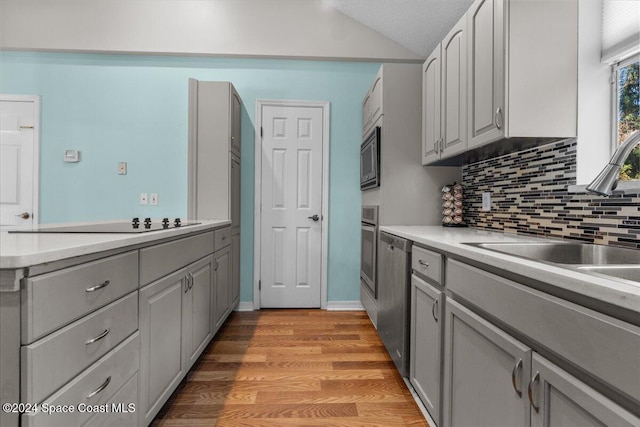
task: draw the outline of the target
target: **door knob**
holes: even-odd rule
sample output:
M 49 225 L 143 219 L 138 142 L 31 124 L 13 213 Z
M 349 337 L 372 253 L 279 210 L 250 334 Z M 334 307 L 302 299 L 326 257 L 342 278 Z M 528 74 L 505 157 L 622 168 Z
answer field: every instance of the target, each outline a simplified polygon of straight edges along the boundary
M 31 215 L 27 212 L 23 212 L 23 213 L 16 215 L 17 216 L 22 217 L 20 218 L 27 220 L 25 219 L 29 219 Z
M 315 215 L 308 217 L 308 218 L 313 220 L 313 221 L 317 222 L 320 218 L 316 213 Z

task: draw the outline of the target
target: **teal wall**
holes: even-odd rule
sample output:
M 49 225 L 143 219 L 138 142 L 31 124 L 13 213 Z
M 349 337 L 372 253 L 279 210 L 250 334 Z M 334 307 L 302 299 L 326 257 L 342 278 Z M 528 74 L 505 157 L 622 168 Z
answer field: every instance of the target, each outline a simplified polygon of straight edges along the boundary
M 243 99 L 242 146 L 242 180 L 241 301 L 252 301 L 254 209 L 254 114 L 256 98 L 330 101 L 331 105 L 329 204 L 328 301 L 359 301 L 360 212 L 359 169 L 359 145 L 361 137 L 361 100 L 380 64 L 335 62 L 115 55 L 2 52 L 0 56 L 0 93 L 41 95 L 41 139 L 40 206 L 42 223 L 130 218 L 134 216 L 186 217 L 188 98 L 188 79 L 231 81 Z M 159 206 L 139 206 L 140 192 L 159 193 Z M 62 162 L 63 149 L 78 149 L 81 153 L 81 161 L 75 164 Z M 117 176 L 117 165 L 121 160 L 128 163 L 128 175 Z

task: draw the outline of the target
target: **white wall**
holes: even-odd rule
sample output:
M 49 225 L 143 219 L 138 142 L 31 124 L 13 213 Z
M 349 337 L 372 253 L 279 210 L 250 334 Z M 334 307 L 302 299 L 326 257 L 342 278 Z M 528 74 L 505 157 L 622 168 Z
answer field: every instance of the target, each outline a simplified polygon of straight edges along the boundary
M 610 80 L 611 74 L 611 66 L 601 63 L 602 39 L 601 25 L 602 19 L 602 0 L 580 1 L 579 8 L 579 54 L 578 77 L 578 116 L 577 161 L 577 184 L 581 185 L 590 183 L 607 163 L 611 155 L 611 108 L 612 104 Z
M 204 55 L 357 60 L 367 60 L 379 62 L 422 62 L 423 58 L 332 8 L 322 5 L 320 0 L 130 0 L 1 0 L 0 5 L 0 49 L 133 53 Z

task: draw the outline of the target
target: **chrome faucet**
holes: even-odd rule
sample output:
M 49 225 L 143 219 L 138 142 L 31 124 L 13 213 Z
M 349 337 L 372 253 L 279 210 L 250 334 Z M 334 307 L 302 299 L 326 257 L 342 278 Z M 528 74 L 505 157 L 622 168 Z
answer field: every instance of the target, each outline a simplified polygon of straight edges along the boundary
M 617 187 L 619 174 L 622 166 L 624 162 L 634 148 L 640 141 L 640 130 L 636 130 L 617 148 L 609 162 L 596 178 L 586 187 L 587 191 L 605 196 L 610 196 L 615 188 Z

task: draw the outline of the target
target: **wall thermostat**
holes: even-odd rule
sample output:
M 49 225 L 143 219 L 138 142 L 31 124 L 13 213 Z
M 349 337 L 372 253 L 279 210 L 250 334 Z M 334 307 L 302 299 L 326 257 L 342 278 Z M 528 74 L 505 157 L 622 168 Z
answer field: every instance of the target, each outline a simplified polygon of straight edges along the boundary
M 77 150 L 65 150 L 64 153 L 64 162 L 71 162 L 69 163 L 79 162 L 79 151 Z

